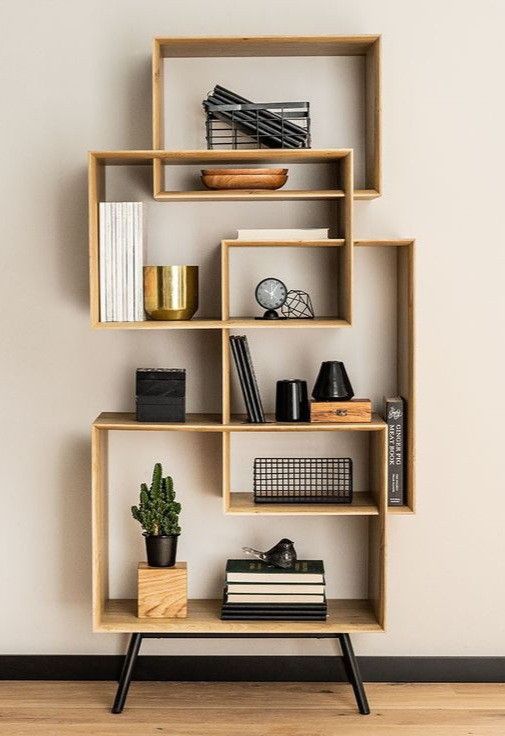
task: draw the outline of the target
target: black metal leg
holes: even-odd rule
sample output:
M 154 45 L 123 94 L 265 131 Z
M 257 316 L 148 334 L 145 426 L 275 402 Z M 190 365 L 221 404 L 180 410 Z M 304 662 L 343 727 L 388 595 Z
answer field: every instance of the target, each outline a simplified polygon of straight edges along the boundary
M 360 714 L 365 715 L 371 714 L 358 665 L 353 649 L 349 634 L 338 634 L 339 641 L 341 645 L 345 669 L 349 680 L 352 686 Z
M 118 714 L 123 711 L 129 688 L 135 664 L 142 640 L 142 634 L 132 634 L 122 669 L 112 710 L 112 714 Z

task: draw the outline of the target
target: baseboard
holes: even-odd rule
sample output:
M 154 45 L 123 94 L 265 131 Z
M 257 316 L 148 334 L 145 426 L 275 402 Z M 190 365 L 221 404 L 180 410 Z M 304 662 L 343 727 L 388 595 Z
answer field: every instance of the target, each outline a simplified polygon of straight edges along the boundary
M 321 656 L 139 656 L 135 669 L 134 680 L 180 681 L 266 681 L 334 682 L 347 681 L 341 657 Z M 373 657 L 361 656 L 358 660 L 364 682 L 479 682 L 488 683 L 505 681 L 505 657 Z M 118 680 L 123 658 L 119 656 L 77 656 L 73 655 L 55 656 L 16 656 L 2 655 L 0 659 L 0 680 Z

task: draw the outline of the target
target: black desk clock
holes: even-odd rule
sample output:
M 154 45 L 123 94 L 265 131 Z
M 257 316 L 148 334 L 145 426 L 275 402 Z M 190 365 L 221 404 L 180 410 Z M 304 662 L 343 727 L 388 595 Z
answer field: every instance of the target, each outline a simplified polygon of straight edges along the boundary
M 269 277 L 258 283 L 255 292 L 255 297 L 260 306 L 266 310 L 264 314 L 260 319 L 285 319 L 285 317 L 280 317 L 276 310 L 283 306 L 287 297 L 287 289 L 284 283 L 278 279 L 273 277 Z

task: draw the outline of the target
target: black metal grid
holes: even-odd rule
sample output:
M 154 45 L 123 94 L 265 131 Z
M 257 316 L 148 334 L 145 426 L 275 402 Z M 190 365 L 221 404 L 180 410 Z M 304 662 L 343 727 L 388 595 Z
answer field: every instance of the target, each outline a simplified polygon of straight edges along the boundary
M 255 503 L 351 503 L 353 494 L 352 458 L 254 458 L 254 479 L 253 486 Z
M 282 102 L 278 103 L 206 104 L 206 137 L 208 149 L 223 148 L 231 149 L 248 148 L 310 148 L 310 102 Z

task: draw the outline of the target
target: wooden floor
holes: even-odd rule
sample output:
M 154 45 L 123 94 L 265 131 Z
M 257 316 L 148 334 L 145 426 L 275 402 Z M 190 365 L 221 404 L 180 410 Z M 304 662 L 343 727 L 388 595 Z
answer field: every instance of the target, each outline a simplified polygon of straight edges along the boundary
M 34 734 L 41 736 L 164 736 L 395 736 L 505 736 L 505 684 L 371 684 L 366 687 L 373 713 L 367 717 L 357 715 L 350 687 L 346 684 L 318 683 L 133 683 L 124 714 L 115 716 L 108 713 L 116 685 L 112 682 L 0 682 L 0 736 L 22 736 Z

